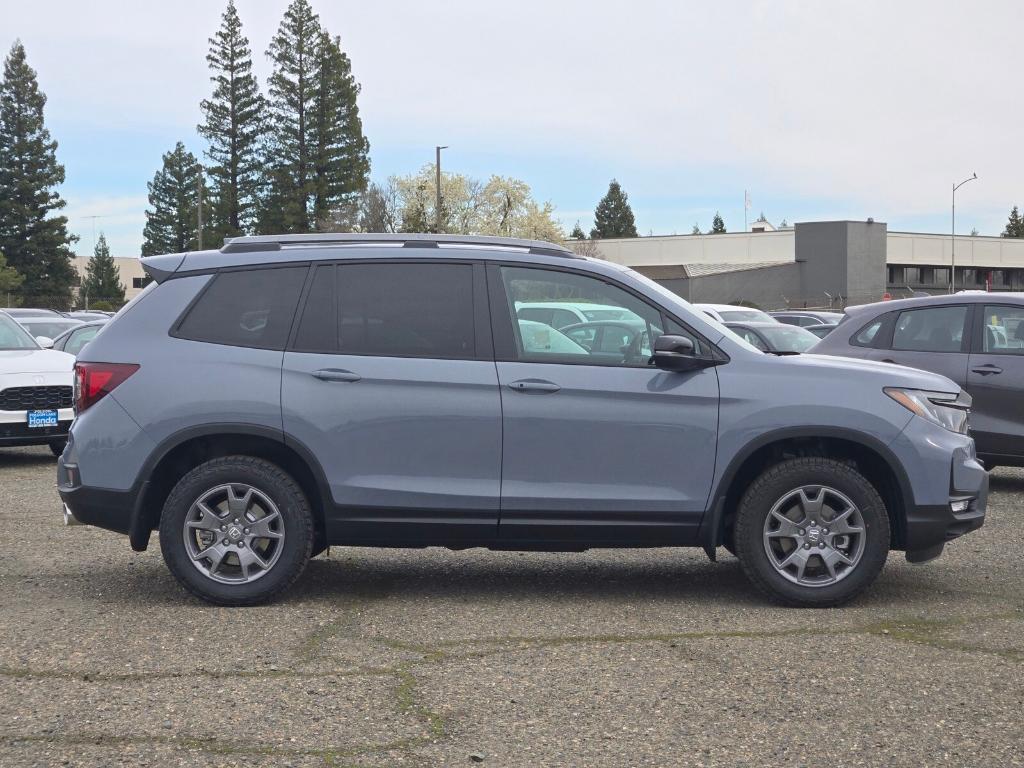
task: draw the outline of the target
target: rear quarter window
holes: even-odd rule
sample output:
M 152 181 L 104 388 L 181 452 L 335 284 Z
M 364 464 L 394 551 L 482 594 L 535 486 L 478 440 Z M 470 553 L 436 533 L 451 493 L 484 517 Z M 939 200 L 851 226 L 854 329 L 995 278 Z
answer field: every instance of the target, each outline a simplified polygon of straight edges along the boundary
M 188 311 L 172 335 L 190 340 L 236 346 L 284 350 L 308 267 L 296 267 L 269 268 L 224 272 L 217 274 Z

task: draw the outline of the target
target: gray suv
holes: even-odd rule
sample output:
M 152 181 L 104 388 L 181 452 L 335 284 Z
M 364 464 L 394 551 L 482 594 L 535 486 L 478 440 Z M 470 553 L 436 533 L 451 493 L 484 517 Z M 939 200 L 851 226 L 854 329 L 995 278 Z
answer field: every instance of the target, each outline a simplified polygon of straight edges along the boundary
M 966 430 L 970 398 L 946 377 L 896 366 L 817 356 L 768 357 L 669 291 L 623 266 L 577 256 L 558 245 L 523 240 L 391 235 L 239 237 L 219 250 L 153 257 L 142 262 L 154 282 L 85 347 L 76 364 L 76 417 L 58 467 L 58 486 L 67 511 L 75 520 L 127 534 L 134 549 L 144 550 L 156 529 L 169 570 L 187 590 L 213 603 L 244 606 L 274 598 L 296 580 L 309 558 L 330 545 L 580 551 L 594 547 L 697 546 L 713 560 L 720 545 L 735 553 L 751 582 L 773 598 L 792 605 L 831 606 L 851 599 L 874 581 L 892 548 L 916 563 L 939 556 L 946 542 L 983 524 L 988 482 Z M 542 322 L 517 318 L 517 305 L 567 301 L 620 308 L 644 328 L 614 353 L 597 355 Z

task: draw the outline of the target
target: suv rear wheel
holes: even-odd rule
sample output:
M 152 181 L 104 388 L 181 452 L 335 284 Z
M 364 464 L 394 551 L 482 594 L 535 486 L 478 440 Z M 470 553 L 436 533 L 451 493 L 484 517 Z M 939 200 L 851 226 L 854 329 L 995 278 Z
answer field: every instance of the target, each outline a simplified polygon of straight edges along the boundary
M 835 606 L 854 598 L 874 581 L 887 559 L 890 537 L 889 522 L 885 506 L 873 485 L 850 465 L 822 458 L 798 458 L 771 466 L 750 485 L 739 504 L 734 531 L 736 554 L 746 575 L 756 586 L 772 598 L 789 605 L 815 607 Z
M 212 460 L 193 469 L 180 480 L 167 498 L 160 522 L 160 544 L 165 561 L 177 580 L 190 592 L 207 601 L 223 605 L 250 605 L 271 600 L 285 590 L 298 578 L 310 557 L 313 540 L 313 523 L 308 501 L 292 477 L 270 462 L 249 456 L 230 456 Z

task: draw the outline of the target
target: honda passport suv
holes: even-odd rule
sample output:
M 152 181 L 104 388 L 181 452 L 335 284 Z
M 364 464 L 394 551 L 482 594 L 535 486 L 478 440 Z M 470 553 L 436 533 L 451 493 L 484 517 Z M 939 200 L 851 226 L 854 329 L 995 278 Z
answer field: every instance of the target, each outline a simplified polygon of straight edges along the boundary
M 702 547 L 712 560 L 721 546 L 735 554 L 751 582 L 770 597 L 791 605 L 830 606 L 849 600 L 875 581 L 890 550 L 903 550 L 911 563 L 937 558 L 948 541 L 983 524 L 988 481 L 967 431 L 970 397 L 943 375 L 843 358 L 765 355 L 674 294 L 626 268 L 537 241 L 417 235 L 306 235 L 236 238 L 217 250 L 145 258 L 142 264 L 153 281 L 83 350 L 76 363 L 76 417 L 58 467 L 58 491 L 75 520 L 126 534 L 135 550 L 144 550 L 156 529 L 166 564 L 185 589 L 214 604 L 245 605 L 273 599 L 297 579 L 309 559 L 330 545 L 576 551 L 599 547 Z M 614 354 L 560 342 L 556 328 L 517 316 L 516 306 L 568 302 L 620 308 L 644 328 Z

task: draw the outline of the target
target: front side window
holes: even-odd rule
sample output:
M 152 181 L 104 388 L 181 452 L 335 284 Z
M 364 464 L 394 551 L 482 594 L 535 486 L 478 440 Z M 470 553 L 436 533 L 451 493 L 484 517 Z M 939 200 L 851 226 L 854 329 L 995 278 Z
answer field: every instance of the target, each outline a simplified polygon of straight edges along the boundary
M 270 268 L 223 272 L 216 275 L 179 325 L 175 335 L 191 340 L 235 346 L 280 350 L 284 349 L 301 289 L 307 273 L 307 266 L 300 267 Z
M 982 348 L 985 353 L 996 354 L 1003 354 L 1024 355 L 1024 306 L 1002 305 L 985 305 L 983 311 L 982 334 L 983 332 Z
M 661 311 L 623 289 L 596 278 L 575 273 L 544 269 L 512 267 L 501 267 L 501 276 L 513 321 L 516 350 L 519 360 L 539 362 L 563 362 L 605 365 L 648 366 L 651 354 L 649 340 L 665 333 Z M 570 303 L 586 316 L 588 311 L 621 313 L 622 325 L 611 328 L 606 326 L 591 333 L 579 333 L 579 324 L 566 330 L 573 336 L 564 334 L 554 327 L 525 317 L 515 309 L 524 305 L 546 302 Z M 669 330 L 692 338 L 697 354 L 706 354 L 699 337 L 673 323 Z
M 318 266 L 300 321 L 294 346 L 297 351 L 379 356 L 451 359 L 469 359 L 475 356 L 475 336 L 472 265 L 439 264 L 378 263 Z
M 897 318 L 893 334 L 892 349 L 906 351 L 943 352 L 959 352 L 961 348 L 968 306 L 946 306 L 902 311 Z

